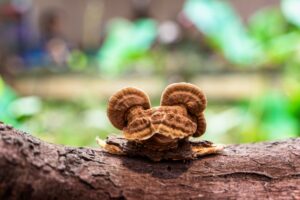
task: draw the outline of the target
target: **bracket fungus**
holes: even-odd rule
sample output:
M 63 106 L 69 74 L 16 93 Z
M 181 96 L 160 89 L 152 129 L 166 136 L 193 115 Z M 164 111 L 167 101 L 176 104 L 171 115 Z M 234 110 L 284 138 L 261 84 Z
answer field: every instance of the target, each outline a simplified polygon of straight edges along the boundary
M 193 142 L 189 141 L 189 137 L 198 137 L 204 134 L 206 127 L 206 121 L 203 113 L 207 104 L 206 98 L 203 92 L 197 86 L 187 83 L 175 83 L 168 86 L 164 91 L 161 98 L 161 105 L 157 107 L 151 107 L 149 96 L 139 89 L 130 87 L 122 89 L 113 95 L 109 100 L 107 114 L 110 121 L 117 129 L 122 130 L 124 137 L 110 137 L 104 142 L 98 139 L 98 143 L 108 152 L 114 154 L 119 154 L 131 156 L 143 156 L 155 161 L 163 160 L 183 160 L 194 159 L 202 155 L 212 154 L 221 151 L 222 147 L 207 141 L 203 141 Z

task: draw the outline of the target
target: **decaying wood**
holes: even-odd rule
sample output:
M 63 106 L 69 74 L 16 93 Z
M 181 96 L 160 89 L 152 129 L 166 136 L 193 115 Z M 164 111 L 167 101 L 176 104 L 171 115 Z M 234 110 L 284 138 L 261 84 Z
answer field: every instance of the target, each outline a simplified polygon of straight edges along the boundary
M 189 162 L 170 161 L 166 162 L 153 162 L 140 158 L 132 158 L 107 154 L 99 149 L 85 148 L 76 148 L 46 143 L 30 135 L 0 123 L 0 199 L 138 199 L 274 199 L 300 199 L 300 138 L 277 142 L 236 145 L 227 146 L 222 154 L 209 156 Z

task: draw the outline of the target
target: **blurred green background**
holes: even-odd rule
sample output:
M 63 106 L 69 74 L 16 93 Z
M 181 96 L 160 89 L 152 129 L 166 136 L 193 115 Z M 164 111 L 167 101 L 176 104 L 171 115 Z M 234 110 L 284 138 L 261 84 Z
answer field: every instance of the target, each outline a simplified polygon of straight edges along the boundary
M 5 0 L 0 2 L 0 120 L 50 142 L 75 146 L 96 146 L 95 137 L 105 138 L 109 134 L 122 132 L 112 127 L 106 116 L 106 106 L 108 98 L 119 89 L 128 86 L 134 86 L 143 89 L 150 95 L 153 106 L 158 106 L 162 90 L 170 83 L 184 81 L 198 85 L 207 94 L 208 107 L 205 113 L 208 123 L 207 131 L 203 138 L 219 143 L 240 143 L 282 139 L 300 136 L 300 1 L 296 0 L 262 0 L 258 1 L 234 0 L 230 1 L 208 0 L 181 0 L 175 2 L 171 0 L 89 0 L 85 1 L 75 0 L 71 3 L 67 0 Z

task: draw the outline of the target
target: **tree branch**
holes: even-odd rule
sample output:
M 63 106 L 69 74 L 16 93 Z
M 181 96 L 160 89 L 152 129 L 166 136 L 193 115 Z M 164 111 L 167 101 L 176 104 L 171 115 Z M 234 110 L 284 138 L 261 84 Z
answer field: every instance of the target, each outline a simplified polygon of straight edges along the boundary
M 30 135 L 0 123 L 0 199 L 138 199 L 243 199 L 260 199 L 264 198 L 285 199 L 300 199 L 300 138 L 277 142 L 236 145 L 227 146 L 222 154 L 203 157 L 197 160 L 186 162 L 172 161 L 154 162 L 141 158 L 132 158 L 107 154 L 100 149 L 84 148 L 75 148 L 46 143 Z

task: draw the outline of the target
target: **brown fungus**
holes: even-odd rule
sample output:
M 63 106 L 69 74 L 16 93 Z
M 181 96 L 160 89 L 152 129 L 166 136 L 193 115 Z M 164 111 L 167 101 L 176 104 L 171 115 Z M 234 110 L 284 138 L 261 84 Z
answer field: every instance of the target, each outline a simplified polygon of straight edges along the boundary
M 142 141 L 150 139 L 152 137 L 157 137 L 161 138 L 166 137 L 163 141 L 167 141 L 167 137 L 171 140 L 183 139 L 192 135 L 196 132 L 197 128 L 196 123 L 189 118 L 185 109 L 179 106 L 167 106 L 163 107 L 153 108 L 146 110 L 135 110 L 131 111 L 128 117 L 128 126 L 123 129 L 124 137 L 129 140 Z M 157 139 L 157 141 L 162 141 L 161 139 Z M 138 114 L 134 114 L 138 112 Z
M 207 101 L 205 96 L 201 90 L 197 87 L 194 85 L 187 83 L 175 83 L 170 85 L 165 89 L 165 90 L 162 95 L 161 102 L 161 106 L 168 106 L 181 105 L 185 106 L 189 113 L 196 116 L 202 113 L 206 107 Z
M 150 104 L 149 97 L 142 91 L 136 88 L 129 87 L 123 89 L 119 91 L 110 98 L 109 100 L 107 112 L 108 117 L 111 123 L 117 128 L 121 130 L 125 127 L 127 122 L 126 115 L 129 110 L 135 107 L 140 107 L 143 109 L 148 109 L 150 108 Z
M 222 148 L 212 145 L 208 146 L 198 145 L 189 142 L 188 139 L 190 136 L 197 137 L 203 135 L 206 129 L 206 122 L 203 112 L 206 107 L 206 97 L 200 89 L 194 85 L 187 83 L 176 83 L 168 86 L 162 94 L 161 105 L 157 107 L 150 108 L 150 102 L 148 96 L 141 90 L 134 88 L 126 88 L 119 91 L 110 98 L 107 111 L 108 117 L 113 125 L 117 128 L 123 131 L 124 138 L 129 142 L 125 148 L 132 148 L 137 145 L 144 152 L 148 152 L 144 156 L 151 158 L 152 152 L 170 152 L 168 151 L 180 152 L 180 148 L 184 147 L 191 150 L 191 154 L 195 158 L 200 155 L 210 154 L 218 151 Z M 125 150 L 118 148 L 111 148 L 115 146 L 106 143 L 105 149 L 109 152 L 115 154 L 126 154 Z M 157 153 L 156 161 L 164 158 L 159 156 L 165 153 Z M 174 155 L 174 159 L 179 157 Z
M 192 135 L 195 137 L 201 136 L 205 132 L 206 128 L 206 123 L 203 112 L 206 107 L 207 103 L 207 102 L 206 98 L 204 94 L 199 88 L 194 85 L 187 83 L 175 83 L 170 85 L 165 89 L 165 90 L 162 95 L 161 102 L 161 106 L 168 106 L 181 105 L 185 107 L 192 118 L 194 118 L 197 124 L 197 129 L 195 133 Z

